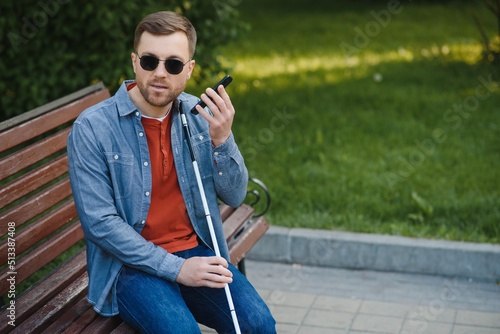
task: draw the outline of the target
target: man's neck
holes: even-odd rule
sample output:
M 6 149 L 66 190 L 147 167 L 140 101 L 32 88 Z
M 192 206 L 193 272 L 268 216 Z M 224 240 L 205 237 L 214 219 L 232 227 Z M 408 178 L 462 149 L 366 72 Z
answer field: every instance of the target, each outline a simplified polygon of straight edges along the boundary
M 146 102 L 146 101 L 142 96 L 137 86 L 136 86 L 128 91 L 128 93 L 132 101 L 135 105 L 141 112 L 143 115 L 154 118 L 161 118 L 167 115 L 170 110 L 172 106 L 172 101 L 166 106 L 160 107 L 156 107 Z

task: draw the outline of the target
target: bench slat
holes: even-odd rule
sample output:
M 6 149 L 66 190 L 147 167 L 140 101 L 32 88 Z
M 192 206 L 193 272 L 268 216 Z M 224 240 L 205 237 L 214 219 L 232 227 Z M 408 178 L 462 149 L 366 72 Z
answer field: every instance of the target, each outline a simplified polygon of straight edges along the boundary
M 60 292 L 65 287 L 86 272 L 86 253 L 82 251 L 63 265 L 54 273 L 46 278 L 26 293 L 19 297 L 16 301 L 16 323 L 20 323 L 23 321 Z M 6 322 L 2 321 L 0 323 L 0 333 L 7 332 L 10 327 Z M 0 319 L 6 319 L 7 310 L 3 310 L 0 314 Z M 1 294 L 5 293 L 3 290 Z
M 78 333 L 86 327 L 86 325 L 96 318 L 98 316 L 96 312 L 94 312 L 92 308 L 88 302 L 86 297 L 82 297 L 77 303 L 58 318 L 54 320 L 50 326 L 41 333 L 46 334 L 58 334 L 62 333 L 66 331 L 69 333 Z M 79 330 L 76 327 L 76 320 L 79 323 L 87 322 L 87 324 L 82 326 Z
M 225 221 L 235 210 L 235 208 L 229 206 L 223 203 L 219 204 L 219 209 L 222 220 L 223 221 Z
M 248 220 L 252 215 L 255 209 L 245 204 L 243 204 L 235 210 L 224 222 L 223 227 L 225 238 L 230 242 L 234 237 L 239 230 L 242 224 Z
M 37 194 L 31 198 L 12 208 L 4 213 L 0 216 L 0 221 L 5 222 L 15 222 L 17 228 L 18 228 L 29 220 L 51 208 L 53 206 L 67 198 L 71 195 L 71 190 L 69 178 L 66 178 L 49 187 L 42 192 Z M 8 231 L 5 223 L 0 226 L 0 235 L 5 235 Z
M 121 318 L 120 318 L 116 316 L 114 317 L 109 318 L 103 317 L 99 317 L 95 319 L 92 323 L 81 332 L 81 334 L 86 334 L 105 333 L 109 333 L 119 326 L 122 322 Z
M 28 173 L 17 179 L 10 182 L 0 189 L 0 202 L 5 207 L 13 202 L 35 190 L 67 172 L 68 170 L 68 164 L 67 155 L 64 155 Z
M 83 233 L 79 221 L 76 221 L 67 228 L 56 235 L 20 259 L 16 264 L 16 282 L 18 283 L 23 281 L 28 277 L 61 254 L 82 239 L 83 239 Z M 8 289 L 8 283 L 7 279 L 9 275 L 8 267 L 0 273 L 0 291 L 3 295 Z
M 247 253 L 257 242 L 265 233 L 269 229 L 269 225 L 265 218 L 262 216 L 253 221 L 249 224 L 246 225 L 242 233 L 235 241 L 230 247 L 230 251 L 231 263 L 239 263 L 244 257 Z
M 111 334 L 133 334 L 137 333 L 134 329 L 125 323 L 121 323 L 117 328 L 110 333 Z
M 77 218 L 77 212 L 73 201 L 71 200 L 66 203 L 55 211 L 50 213 L 50 214 L 34 224 L 32 224 L 15 235 L 16 247 L 16 254 L 19 255 L 64 225 L 73 219 Z M 0 247 L 0 258 L 1 264 L 6 263 L 7 259 L 8 243 L 4 242 Z
M 6 157 L 0 161 L 0 181 L 12 175 L 61 150 L 66 148 L 67 139 L 71 129 L 67 128 L 58 132 L 57 133 L 23 149 Z
M 92 308 L 88 303 L 87 304 L 89 308 L 87 311 L 77 318 L 75 320 L 70 326 L 65 329 L 62 333 L 73 334 L 81 333 L 87 326 L 99 316 Z M 51 332 L 47 331 L 47 334 L 51 334 Z
M 21 333 L 19 334 L 32 333 L 34 328 L 40 331 L 46 328 L 51 324 L 52 320 L 56 318 L 63 313 L 66 307 L 74 305 L 79 300 L 85 296 L 87 290 L 88 278 L 86 274 L 82 274 L 79 278 L 69 285 L 67 289 L 64 290 L 44 305 L 31 316 L 17 326 L 15 328 L 11 333 L 14 334 Z
M 109 97 L 109 92 L 106 90 L 102 90 L 87 96 L 83 97 L 78 100 L 28 121 L 20 124 L 15 127 L 0 133 L 0 153 L 16 146 L 40 135 L 70 121 L 74 120 L 85 109 Z

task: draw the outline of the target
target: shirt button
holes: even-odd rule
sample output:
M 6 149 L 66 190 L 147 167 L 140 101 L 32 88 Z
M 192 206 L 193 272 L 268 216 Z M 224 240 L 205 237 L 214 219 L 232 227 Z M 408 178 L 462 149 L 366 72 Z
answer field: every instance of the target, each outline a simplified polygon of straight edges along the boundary
M 148 197 L 149 197 L 150 193 L 148 190 L 146 193 L 145 191 L 145 196 Z
M 203 136 L 201 135 L 198 137 L 200 141 L 203 140 Z
M 134 114 L 137 116 L 141 115 L 140 114 L 138 111 Z
M 147 167 L 149 164 L 148 162 L 144 162 L 143 165 Z
M 143 132 L 139 132 L 139 136 L 142 137 L 144 136 L 144 133 Z
M 214 152 L 214 155 L 217 156 L 219 155 L 219 152 Z
M 114 155 L 114 159 L 117 160 L 119 159 L 119 156 L 118 155 Z
M 221 176 L 224 174 L 221 172 L 219 172 L 218 175 Z
M 143 220 L 139 223 L 142 225 L 146 224 L 145 223 L 145 220 Z

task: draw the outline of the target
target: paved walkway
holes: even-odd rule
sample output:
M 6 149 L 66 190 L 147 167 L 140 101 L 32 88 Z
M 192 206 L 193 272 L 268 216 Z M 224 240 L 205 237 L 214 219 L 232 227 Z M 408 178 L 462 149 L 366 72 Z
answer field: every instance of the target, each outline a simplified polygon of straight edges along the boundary
M 413 274 L 403 274 L 387 272 L 361 271 L 260 262 L 247 260 L 247 276 L 265 299 L 278 322 L 277 329 L 280 334 L 294 333 L 299 334 L 375 333 L 400 334 L 500 334 L 500 286 L 492 281 L 480 281 Z M 203 333 L 216 333 L 209 329 L 203 328 Z

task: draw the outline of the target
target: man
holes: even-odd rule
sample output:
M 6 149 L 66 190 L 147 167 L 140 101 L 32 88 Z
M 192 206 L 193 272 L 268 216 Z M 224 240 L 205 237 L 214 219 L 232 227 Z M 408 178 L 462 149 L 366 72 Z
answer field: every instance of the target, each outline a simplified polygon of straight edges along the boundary
M 245 277 L 228 261 L 229 257 L 218 209 L 217 197 L 229 205 L 238 206 L 245 198 L 248 173 L 231 131 L 235 110 L 223 86 L 218 87 L 217 93 L 209 87 L 201 97 L 211 113 L 198 106 L 198 117 L 188 112 L 199 99 L 183 92 L 195 65 L 193 58 L 196 42 L 196 30 L 185 17 L 172 12 L 158 12 L 145 17 L 136 28 L 132 64 L 136 76 L 135 81 L 125 81 L 113 97 L 86 110 L 75 122 L 68 141 L 70 179 L 75 201 L 86 239 L 89 280 L 88 300 L 99 314 L 106 316 L 119 315 L 124 321 L 144 333 L 199 333 L 198 322 L 215 329 L 220 333 L 234 333 L 234 327 L 223 287 L 229 284 L 242 333 L 275 333 L 275 322 L 266 305 Z M 184 109 L 192 134 L 192 141 L 222 256 L 215 256 L 191 160 L 183 134 L 179 111 Z

